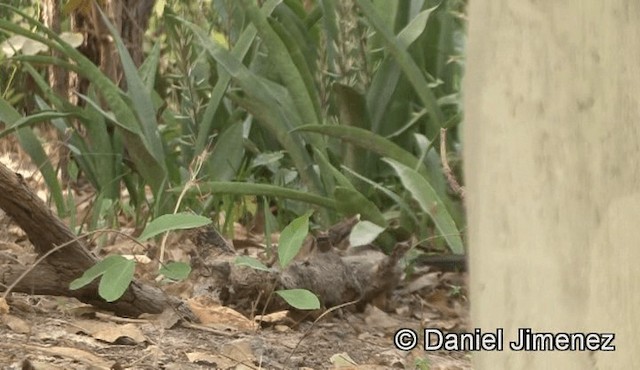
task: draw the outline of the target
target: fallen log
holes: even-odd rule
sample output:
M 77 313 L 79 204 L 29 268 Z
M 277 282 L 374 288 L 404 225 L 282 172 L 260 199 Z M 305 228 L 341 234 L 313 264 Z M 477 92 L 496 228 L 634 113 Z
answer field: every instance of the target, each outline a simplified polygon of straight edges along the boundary
M 27 185 L 22 176 L 12 171 L 0 163 L 0 207 L 26 234 L 40 257 L 49 253 L 58 246 L 66 245 L 52 253 L 40 264 L 36 266 L 14 287 L 14 291 L 32 294 L 42 294 L 73 297 L 82 302 L 111 311 L 118 315 L 134 317 L 144 313 L 159 313 L 170 306 L 175 307 L 181 304 L 179 300 L 165 294 L 162 290 L 139 281 L 133 281 L 121 299 L 114 302 L 107 302 L 98 296 L 98 286 L 96 282 L 77 290 L 69 290 L 69 283 L 83 274 L 83 272 L 95 264 L 98 260 L 86 247 L 85 241 L 74 234 Z M 0 280 L 4 287 L 11 285 L 28 267 L 13 264 L 0 265 Z

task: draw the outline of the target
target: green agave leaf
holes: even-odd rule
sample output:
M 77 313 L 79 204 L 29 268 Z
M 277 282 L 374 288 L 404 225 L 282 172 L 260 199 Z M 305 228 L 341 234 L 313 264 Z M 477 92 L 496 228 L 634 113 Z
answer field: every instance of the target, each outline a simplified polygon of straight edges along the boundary
M 195 146 L 195 155 L 199 155 L 204 149 L 206 145 L 206 141 L 210 133 L 214 123 L 214 116 L 223 98 L 231 79 L 231 75 L 222 68 L 219 72 L 219 77 L 213 90 L 201 122 Z M 253 25 L 249 25 L 242 33 L 230 53 L 236 60 L 243 60 L 250 48 L 258 32 Z M 280 4 L 282 0 L 268 0 L 263 6 L 261 10 L 267 17 L 272 13 L 276 6 Z
M 337 73 L 336 59 L 337 55 L 336 45 L 338 44 L 339 34 L 338 23 L 336 15 L 336 10 L 335 0 L 321 0 L 320 3 L 319 8 L 321 8 L 322 14 L 323 27 L 325 31 L 325 35 L 327 39 L 326 43 L 327 53 L 327 62 L 330 72 Z
M 109 30 L 112 36 L 118 51 L 127 83 L 128 92 L 128 96 L 131 100 L 141 127 L 144 134 L 143 139 L 149 146 L 150 152 L 164 170 L 164 153 L 163 146 L 158 129 L 158 124 L 156 120 L 156 113 L 151 98 L 151 91 L 146 88 L 131 57 L 120 36 L 109 20 L 99 7 L 98 8 L 103 21 Z
M 0 138 L 7 136 L 9 134 L 15 130 L 30 125 L 38 123 L 43 122 L 56 118 L 62 118 L 67 117 L 72 115 L 69 113 L 63 113 L 51 111 L 49 112 L 41 112 L 37 113 L 24 117 L 20 116 L 20 114 L 16 111 L 18 115 L 18 119 L 13 121 L 6 129 L 0 132 Z M 7 107 L 12 108 L 3 98 L 0 102 L 5 106 L 1 109 L 4 111 Z M 4 115 L 9 112 L 4 113 L 0 112 L 0 114 Z M 2 119 L 4 121 L 8 123 L 8 120 Z
M 216 144 L 211 153 L 208 163 L 211 175 L 210 179 L 214 181 L 225 181 L 232 180 L 235 176 L 240 167 L 244 155 L 243 138 L 243 123 L 234 123 L 227 128 L 216 140 Z
M 443 202 L 438 196 L 435 191 L 427 181 L 419 174 L 414 170 L 406 166 L 399 162 L 389 158 L 384 158 L 384 161 L 388 163 L 398 174 L 404 186 L 418 203 L 423 211 L 431 216 L 434 223 L 453 252 L 457 254 L 464 254 L 464 247 L 460 232 Z
M 371 126 L 373 132 L 379 132 L 381 123 L 385 112 L 397 86 L 401 72 L 399 67 L 391 57 L 391 55 L 386 55 L 381 65 L 376 72 L 372 80 L 371 85 L 367 93 L 367 104 L 371 112 L 372 121 Z M 406 50 L 424 31 L 431 14 L 438 6 L 434 6 L 421 12 L 408 23 L 399 33 L 397 37 L 399 46 Z
M 0 7 L 20 15 L 31 25 L 47 36 L 47 38 L 11 22 L 0 19 L 0 28 L 19 35 L 38 41 L 63 54 L 68 58 L 74 61 L 74 64 L 64 63 L 54 58 L 35 56 L 30 57 L 24 56 L 25 60 L 47 60 L 51 63 L 63 66 L 80 74 L 89 80 L 101 94 L 110 107 L 118 121 L 127 129 L 122 132 L 130 154 L 135 163 L 138 170 L 151 186 L 155 193 L 159 194 L 164 184 L 166 172 L 163 162 L 159 162 L 154 156 L 154 152 L 144 135 L 134 135 L 139 122 L 135 115 L 123 98 L 120 90 L 94 63 L 73 47 L 65 42 L 54 32 L 50 30 L 41 23 L 20 10 L 0 3 Z
M 159 39 L 154 45 L 151 51 L 148 56 L 142 64 L 139 69 L 139 73 L 140 77 L 144 82 L 144 86 L 145 90 L 150 92 L 153 91 L 155 84 L 158 66 L 159 66 L 162 43 Z
M 304 146 L 305 142 L 300 135 L 291 135 L 289 131 L 291 127 L 299 126 L 300 119 L 287 90 L 278 85 L 255 74 L 246 67 L 226 49 L 212 41 L 204 31 L 192 23 L 178 19 L 193 32 L 199 42 L 205 49 L 231 76 L 243 90 L 247 94 L 248 98 L 235 97 L 230 95 L 233 101 L 242 106 L 258 118 L 257 122 L 269 130 L 286 150 L 294 162 L 304 181 L 318 194 L 324 194 L 321 181 L 313 170 L 313 163 Z
M 90 182 L 97 186 L 96 167 L 102 169 L 93 164 L 93 160 L 95 156 L 82 155 L 89 152 L 83 138 L 70 125 L 65 119 L 61 118 L 50 119 L 52 124 L 60 134 L 67 135 L 66 146 L 75 156 L 75 161 L 69 162 L 69 169 L 77 171 L 76 162 Z M 34 70 L 30 65 L 26 64 L 25 66 L 32 77 L 45 93 L 48 99 L 63 107 L 62 110 L 75 109 L 74 107 L 67 107 L 66 103 L 59 102 L 59 100 L 39 73 Z M 40 97 L 36 95 L 36 103 L 41 110 L 51 110 L 51 107 Z M 76 115 L 81 122 L 88 120 L 84 113 L 80 112 Z M 68 201 L 66 201 L 67 205 L 67 210 L 73 212 L 73 209 L 69 208 Z
M 320 117 L 321 108 L 313 74 L 301 48 L 301 44 L 295 41 L 295 32 L 300 31 L 297 29 L 288 29 L 282 24 L 273 19 L 269 19 L 269 23 L 272 28 L 277 34 L 285 45 L 292 61 L 297 67 L 307 92 L 310 97 L 313 104 L 313 108 L 316 116 Z
M 419 221 L 415 214 L 406 202 L 398 195 L 392 191 L 383 186 L 378 183 L 359 174 L 345 166 L 341 166 L 342 169 L 350 174 L 356 178 L 368 184 L 377 190 L 384 194 L 395 202 L 411 219 L 415 225 L 419 225 Z
M 53 166 L 50 159 L 46 153 L 42 145 L 40 140 L 30 128 L 22 128 L 15 132 L 22 148 L 27 152 L 42 174 L 56 206 L 57 212 L 60 217 L 65 217 L 68 213 L 68 209 L 65 203 L 61 185 L 57 178 L 56 171 Z
M 378 14 L 370 0 L 355 0 L 361 10 L 368 21 L 383 39 L 390 53 L 394 56 L 396 61 L 415 90 L 420 99 L 427 109 L 430 117 L 436 126 L 443 127 L 444 117 L 433 93 L 428 86 L 428 81 L 418 65 L 414 61 L 404 45 L 396 37 L 384 22 L 380 14 Z
M 341 125 L 304 125 L 291 131 L 304 131 L 320 133 L 334 137 L 350 142 L 386 157 L 392 158 L 402 163 L 407 166 L 414 168 L 418 163 L 418 159 L 412 154 L 391 141 L 381 136 L 361 128 Z M 420 165 L 420 172 L 426 174 L 425 169 Z
M 338 210 L 345 215 L 349 217 L 360 213 L 362 219 L 371 221 L 381 227 L 386 227 L 386 220 L 376 205 L 359 192 L 353 189 L 337 186 L 334 193 L 335 200 L 336 198 Z
M 0 98 L 0 120 L 6 123 L 9 127 L 0 134 L 1 138 L 5 132 L 9 133 L 17 128 L 16 135 L 22 147 L 30 156 L 41 172 L 54 200 L 59 215 L 64 216 L 67 214 L 67 210 L 62 190 L 54 169 L 39 140 L 30 128 L 20 126 L 36 122 L 40 119 L 46 120 L 59 116 L 53 112 L 44 112 L 23 118 L 6 100 Z M 34 120 L 30 122 L 29 117 Z
M 268 184 L 258 184 L 239 182 L 206 182 L 199 184 L 198 189 L 190 189 L 188 193 L 205 192 L 240 195 L 261 195 L 296 200 L 320 206 L 331 209 L 336 209 L 336 201 L 330 198 L 316 195 L 311 193 Z M 177 188 L 172 191 L 180 191 L 181 188 Z
M 266 16 L 260 12 L 254 1 L 250 0 L 241 0 L 240 2 L 248 17 L 257 29 L 260 36 L 266 45 L 274 65 L 277 69 L 281 79 L 293 98 L 296 108 L 304 123 L 313 124 L 318 123 L 319 118 L 316 114 L 315 107 L 313 99 L 304 83 L 305 79 L 301 74 L 288 51 L 286 45 L 274 30 L 269 23 Z
M 108 130 L 108 126 L 104 116 L 100 110 L 94 109 L 95 104 L 89 104 L 84 108 L 88 119 L 82 121 L 86 131 L 87 137 L 91 139 L 86 141 L 86 150 L 75 157 L 87 157 L 92 165 L 91 171 L 95 174 L 95 185 L 104 197 L 112 199 L 117 199 L 120 194 L 120 179 L 123 174 L 117 171 L 117 168 L 122 168 L 122 152 L 116 145 L 117 140 L 113 140 Z M 97 101 L 95 90 L 91 88 L 89 91 L 89 97 L 85 97 L 85 101 Z M 94 155 L 99 152 L 102 155 Z

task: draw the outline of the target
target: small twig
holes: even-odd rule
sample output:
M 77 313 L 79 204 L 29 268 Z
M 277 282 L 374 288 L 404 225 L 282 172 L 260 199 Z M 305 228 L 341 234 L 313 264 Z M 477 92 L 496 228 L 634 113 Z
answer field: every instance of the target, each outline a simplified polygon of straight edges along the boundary
M 187 328 L 201 330 L 201 331 L 205 331 L 216 334 L 217 335 L 231 337 L 236 337 L 239 335 L 236 333 L 234 333 L 216 329 L 208 326 L 184 321 L 180 321 L 180 326 Z
M 33 271 L 33 269 L 45 259 L 52 254 L 67 246 L 72 244 L 84 237 L 80 236 L 63 244 L 56 246 L 47 252 L 39 258 L 30 266 L 10 285 L 6 289 L 1 298 L 5 300 L 15 286 L 31 272 Z
M 441 128 L 440 133 L 440 155 L 444 173 L 446 178 L 449 185 L 455 193 L 459 195 L 464 202 L 465 196 L 465 189 L 459 183 L 455 177 L 449 165 L 447 156 L 446 143 L 446 134 L 447 130 L 445 128 Z
M 136 243 L 144 247 L 141 243 L 140 243 L 134 238 L 128 235 L 117 230 L 107 229 L 103 229 L 99 230 L 95 230 L 81 235 L 75 238 L 60 245 L 55 247 L 48 251 L 40 257 L 30 266 L 10 285 L 7 288 L 4 292 L 1 298 L 6 299 L 15 286 L 31 272 L 32 272 L 35 267 L 52 254 L 76 242 L 86 238 L 90 235 L 98 233 L 107 232 L 113 232 L 131 239 Z

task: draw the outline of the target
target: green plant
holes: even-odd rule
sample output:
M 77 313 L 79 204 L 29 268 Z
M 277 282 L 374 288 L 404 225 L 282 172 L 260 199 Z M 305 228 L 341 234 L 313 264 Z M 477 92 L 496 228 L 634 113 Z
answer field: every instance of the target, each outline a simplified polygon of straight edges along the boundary
M 123 91 L 65 41 L 22 12 L 2 6 L 29 21 L 29 30 L 0 18 L 0 30 L 38 40 L 63 56 L 16 55 L 9 60 L 34 79 L 41 95 L 35 97 L 39 111 L 26 117 L 11 112 L 6 132 L 26 132 L 33 123 L 49 119 L 59 132 L 71 132 L 68 145 L 73 154 L 77 173 L 89 179 L 98 192 L 90 229 L 100 225 L 100 218 L 114 217 L 119 211 L 101 212 L 109 205 L 134 209 L 138 226 L 148 218 L 172 212 L 176 204 L 201 214 L 224 215 L 228 226 L 251 211 L 235 206 L 247 196 L 259 196 L 278 205 L 278 220 L 284 224 L 310 204 L 317 209 L 313 220 L 323 226 L 356 214 L 379 228 L 365 235 L 386 247 L 410 234 L 418 240 L 436 240 L 433 244 L 462 254 L 463 213 L 460 199 L 449 192 L 438 155 L 440 128 L 448 128 L 447 146 L 457 149 L 457 128 L 464 110 L 459 102 L 464 28 L 464 0 L 426 1 L 418 8 L 414 3 L 355 0 L 317 2 L 307 11 L 296 1 L 267 0 L 259 7 L 251 0 L 236 2 L 212 2 L 207 11 L 213 20 L 208 23 L 194 3 L 168 2 L 153 23 L 157 30 L 166 30 L 151 43 L 145 63 L 136 69 L 117 34 L 113 33 L 125 74 L 128 91 Z M 77 72 L 89 80 L 91 87 L 83 97 L 84 107 L 74 107 L 48 89 L 39 64 L 55 64 Z M 41 166 L 60 212 L 65 210 L 54 170 Z M 197 172 L 197 186 L 189 186 L 181 203 L 177 197 L 199 157 L 203 165 Z M 33 158 L 45 163 L 42 154 L 30 149 Z M 123 183 L 131 199 L 120 198 Z M 147 186 L 153 190 L 150 198 L 144 190 Z
M 98 294 L 109 303 L 120 298 L 129 286 L 133 279 L 135 270 L 135 260 L 118 255 L 109 255 L 84 272 L 83 275 L 70 283 L 70 290 L 79 289 L 89 284 L 96 279 L 100 278 Z M 162 233 L 174 230 L 194 228 L 212 223 L 208 218 L 186 213 L 162 215 L 149 223 L 137 241 L 143 241 Z M 187 278 L 191 270 L 188 264 L 181 262 L 163 264 L 159 272 L 166 278 L 173 280 L 182 280 Z
M 309 231 L 309 218 L 312 214 L 308 212 L 294 220 L 281 231 L 278 247 L 278 253 L 279 269 L 285 269 L 299 252 Z M 305 289 L 286 289 L 274 291 L 275 293 L 285 300 L 288 304 L 295 308 L 303 310 L 312 310 L 320 308 L 320 303 L 316 295 Z M 258 260 L 254 258 L 246 256 L 238 256 L 235 262 L 237 265 L 246 266 L 258 270 L 267 271 L 271 271 L 271 269 Z

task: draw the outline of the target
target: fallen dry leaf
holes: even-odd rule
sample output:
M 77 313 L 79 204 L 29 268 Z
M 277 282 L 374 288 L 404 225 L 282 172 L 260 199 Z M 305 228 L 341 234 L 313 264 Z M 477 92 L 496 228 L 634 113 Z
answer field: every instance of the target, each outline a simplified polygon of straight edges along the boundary
M 236 364 L 234 361 L 223 356 L 208 353 L 204 352 L 191 352 L 186 354 L 186 356 L 189 361 L 195 364 L 206 366 L 213 368 L 222 369 L 231 369 Z
M 121 325 L 111 322 L 104 322 L 88 320 L 80 320 L 73 323 L 70 330 L 76 332 L 83 332 L 99 340 L 110 343 L 114 343 L 122 338 L 129 338 L 136 343 L 141 343 L 146 341 L 146 337 L 141 332 L 137 325 L 130 323 Z
M 390 315 L 376 307 L 371 305 L 367 305 L 365 312 L 365 322 L 370 328 L 389 329 L 396 329 L 402 327 L 402 323 L 401 321 L 390 316 Z
M 347 353 L 341 353 L 331 356 L 330 361 L 334 368 L 341 369 L 357 369 L 358 367 L 356 362 L 352 359 L 350 357 Z
M 5 298 L 0 298 L 0 315 L 8 314 L 9 312 L 9 307 L 7 303 Z
M 246 331 L 255 330 L 258 325 L 240 313 L 228 307 L 223 306 L 218 303 L 203 296 L 198 296 L 187 301 L 191 310 L 198 319 L 202 325 L 214 327 L 220 327 Z
M 55 346 L 41 346 L 22 343 L 18 344 L 7 343 L 3 343 L 3 346 L 13 348 L 17 350 L 28 350 L 31 354 L 43 353 L 54 356 L 71 359 L 74 361 L 79 362 L 86 365 L 88 369 L 103 370 L 110 370 L 114 363 L 106 360 L 98 356 L 86 351 L 74 348 Z
M 264 315 L 257 315 L 254 317 L 254 321 L 259 322 L 273 324 L 279 324 L 284 323 L 291 322 L 291 320 L 288 315 L 289 315 L 289 310 L 282 310 L 284 311 L 279 311 Z
M 262 343 L 259 339 L 241 338 L 223 344 L 220 350 L 220 354 L 239 364 L 243 364 L 252 365 L 256 360 L 256 356 L 253 349 L 262 345 Z
M 15 316 L 8 314 L 6 314 L 1 317 L 2 324 L 3 323 L 13 331 L 17 333 L 23 334 L 27 334 L 31 332 L 31 328 L 29 324 L 25 321 Z

